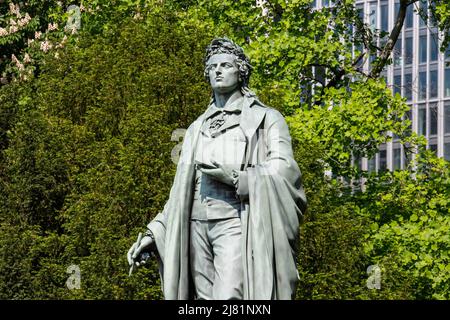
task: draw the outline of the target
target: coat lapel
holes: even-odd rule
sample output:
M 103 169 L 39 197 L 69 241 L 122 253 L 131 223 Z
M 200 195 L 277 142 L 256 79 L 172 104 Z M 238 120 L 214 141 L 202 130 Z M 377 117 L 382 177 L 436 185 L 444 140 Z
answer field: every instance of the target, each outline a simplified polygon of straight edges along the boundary
M 266 113 L 266 109 L 258 100 L 253 97 L 245 97 L 244 100 L 241 117 L 240 125 L 248 141 L 250 142 L 255 134 L 260 125 L 263 120 Z

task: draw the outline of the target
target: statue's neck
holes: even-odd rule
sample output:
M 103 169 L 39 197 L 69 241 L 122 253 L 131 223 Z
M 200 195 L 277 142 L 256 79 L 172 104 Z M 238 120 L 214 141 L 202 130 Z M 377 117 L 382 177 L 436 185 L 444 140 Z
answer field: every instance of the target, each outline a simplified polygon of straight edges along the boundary
M 234 91 L 229 93 L 220 93 L 214 92 L 215 103 L 215 107 L 222 108 L 232 103 L 243 96 L 240 90 L 238 89 Z

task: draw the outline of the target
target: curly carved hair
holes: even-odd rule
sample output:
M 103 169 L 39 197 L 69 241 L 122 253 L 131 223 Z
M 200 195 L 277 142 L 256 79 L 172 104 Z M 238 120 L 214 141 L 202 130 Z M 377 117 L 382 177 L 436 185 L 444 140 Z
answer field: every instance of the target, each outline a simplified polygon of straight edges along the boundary
M 251 72 L 253 68 L 250 63 L 249 58 L 245 54 L 242 48 L 231 40 L 227 38 L 215 38 L 206 49 L 204 76 L 208 83 L 210 82 L 208 70 L 208 61 L 213 55 L 222 53 L 227 54 L 233 54 L 236 58 L 236 63 L 239 69 L 241 85 L 241 90 L 243 94 L 247 94 L 251 93 L 248 87 Z

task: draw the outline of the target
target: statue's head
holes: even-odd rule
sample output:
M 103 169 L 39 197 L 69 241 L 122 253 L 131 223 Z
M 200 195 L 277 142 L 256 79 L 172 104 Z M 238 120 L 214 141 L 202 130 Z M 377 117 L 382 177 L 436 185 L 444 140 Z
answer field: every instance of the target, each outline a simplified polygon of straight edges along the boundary
M 244 95 L 251 93 L 248 87 L 252 67 L 247 56 L 244 53 L 243 49 L 232 41 L 226 38 L 215 38 L 206 49 L 205 66 L 204 75 L 206 79 L 211 85 L 214 90 L 220 90 L 222 86 L 236 84 L 236 85 Z M 222 72 L 225 79 L 219 79 L 222 77 L 218 77 L 218 81 L 215 80 L 216 72 Z M 219 65 L 224 64 L 224 68 L 219 71 Z M 227 70 L 226 65 L 230 65 Z

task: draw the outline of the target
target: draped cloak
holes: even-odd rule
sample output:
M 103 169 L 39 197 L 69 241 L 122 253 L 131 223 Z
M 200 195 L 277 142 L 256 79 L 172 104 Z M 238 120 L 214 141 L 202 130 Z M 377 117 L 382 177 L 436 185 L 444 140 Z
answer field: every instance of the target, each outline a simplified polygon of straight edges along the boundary
M 296 262 L 298 247 L 299 224 L 306 209 L 306 199 L 301 181 L 301 174 L 298 166 L 293 157 L 291 139 L 287 125 L 281 114 L 274 109 L 265 106 L 254 97 L 245 95 L 241 116 L 240 125 L 246 137 L 247 144 L 245 162 L 245 168 L 248 178 L 248 197 L 241 197 L 242 246 L 244 289 L 244 300 L 294 299 L 298 280 Z M 153 232 L 158 252 L 158 260 L 164 297 L 168 300 L 184 300 L 193 298 L 193 285 L 190 273 L 189 253 L 190 229 L 190 217 L 193 200 L 195 172 L 194 161 L 195 148 L 206 112 L 188 127 L 184 140 L 175 176 L 168 200 L 163 210 L 149 223 L 148 228 Z

